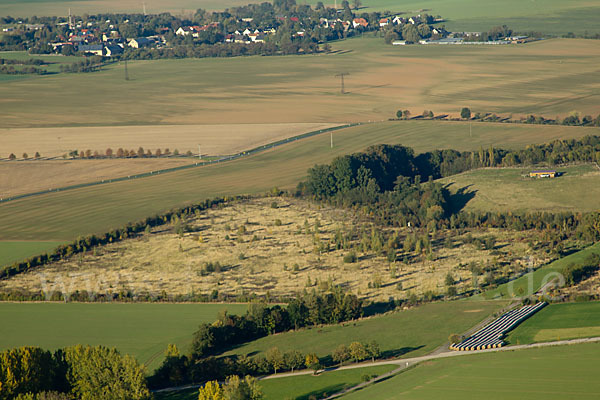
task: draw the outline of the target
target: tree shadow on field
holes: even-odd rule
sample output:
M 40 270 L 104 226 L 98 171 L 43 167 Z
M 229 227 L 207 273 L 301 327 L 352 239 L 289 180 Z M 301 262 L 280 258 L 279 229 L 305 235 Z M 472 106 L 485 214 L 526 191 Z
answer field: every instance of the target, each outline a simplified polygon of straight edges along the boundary
M 421 346 L 413 347 L 404 347 L 399 349 L 395 349 L 389 350 L 382 352 L 381 357 L 382 359 L 399 357 L 422 348 L 426 346 L 424 345 L 419 345 Z
M 395 304 L 391 302 L 381 301 L 377 302 L 373 302 L 363 307 L 363 316 L 368 317 L 380 314 L 382 314 L 395 309 Z
M 308 400 L 312 398 L 316 398 L 318 399 L 326 397 L 329 395 L 336 393 L 346 388 L 344 384 L 335 384 L 337 385 L 332 385 L 303 394 L 294 398 L 297 400 Z
M 459 188 L 456 192 L 449 195 L 448 202 L 452 213 L 455 214 L 459 212 L 476 196 L 477 190 L 472 190 L 468 189 L 473 185 L 468 185 L 461 188 Z M 448 189 L 455 183 L 450 183 L 443 188 Z

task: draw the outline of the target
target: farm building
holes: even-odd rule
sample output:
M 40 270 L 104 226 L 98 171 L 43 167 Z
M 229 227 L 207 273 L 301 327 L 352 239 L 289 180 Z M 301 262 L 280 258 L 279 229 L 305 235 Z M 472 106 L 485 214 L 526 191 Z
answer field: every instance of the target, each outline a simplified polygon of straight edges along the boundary
M 555 170 L 541 170 L 537 171 L 531 171 L 528 175 L 532 178 L 554 178 L 558 175 L 557 174 Z

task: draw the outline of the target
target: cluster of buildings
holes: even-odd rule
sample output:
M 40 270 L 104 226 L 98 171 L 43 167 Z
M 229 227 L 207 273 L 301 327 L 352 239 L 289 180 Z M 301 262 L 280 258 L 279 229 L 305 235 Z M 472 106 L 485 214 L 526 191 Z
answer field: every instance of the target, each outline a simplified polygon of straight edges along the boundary
M 61 52 L 64 46 L 72 46 L 75 52 L 89 53 L 94 55 L 111 57 L 122 54 L 127 47 L 138 49 L 138 48 L 151 47 L 155 48 L 164 45 L 166 42 L 164 36 L 157 36 L 141 37 L 130 39 L 126 39 L 118 37 L 111 37 L 103 34 L 101 38 L 89 37 L 84 37 L 76 35 L 70 36 L 67 41 L 59 41 L 50 44 L 55 52 Z
M 452 33 L 447 37 L 436 39 L 423 39 L 418 42 L 418 44 L 425 45 L 431 44 L 446 45 L 503 45 L 525 43 L 532 39 L 527 36 L 512 36 L 497 40 L 476 40 L 480 37 L 481 33 L 477 32 L 471 32 L 467 33 Z M 402 40 L 397 40 L 392 42 L 393 45 L 406 45 L 408 41 Z
M 107 33 L 98 33 L 99 29 L 93 29 L 94 22 L 88 22 L 85 24 L 81 21 L 74 23 L 70 20 L 60 24 L 64 25 L 68 25 L 71 31 L 68 38 L 60 37 L 61 40 L 51 43 L 50 44 L 55 52 L 61 52 L 65 46 L 72 46 L 73 52 L 81 52 L 101 56 L 105 56 L 110 57 L 122 54 L 126 47 L 134 48 L 155 47 L 159 47 L 167 43 L 163 35 L 159 35 L 126 39 L 121 37 L 115 25 L 109 20 L 105 21 L 109 29 Z M 168 32 L 169 28 L 164 28 L 161 32 Z

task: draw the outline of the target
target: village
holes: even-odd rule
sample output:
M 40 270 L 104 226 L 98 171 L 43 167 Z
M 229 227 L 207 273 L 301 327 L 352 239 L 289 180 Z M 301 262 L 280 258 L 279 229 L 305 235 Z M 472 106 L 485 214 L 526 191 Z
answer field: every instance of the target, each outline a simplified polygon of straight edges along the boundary
M 233 43 L 251 45 L 264 43 L 279 44 L 283 41 L 309 42 L 314 45 L 370 32 L 384 37 L 387 44 L 397 45 L 462 44 L 510 44 L 523 43 L 532 39 L 522 35 L 515 35 L 506 27 L 495 27 L 496 31 L 484 32 L 450 32 L 446 30 L 441 16 L 434 17 L 426 14 L 411 16 L 397 15 L 383 16 L 378 13 L 362 14 L 358 16 L 351 12 L 331 11 L 332 17 L 322 17 L 308 13 L 297 16 L 277 15 L 273 18 L 258 17 L 226 18 L 218 14 L 215 21 L 199 24 L 188 20 L 154 21 L 148 24 L 140 14 L 134 22 L 128 18 L 100 19 L 100 15 L 76 19 L 69 11 L 68 17 L 58 17 L 55 23 L 24 23 L 19 19 L 7 24 L 1 24 L 4 35 L 18 35 L 33 38 L 26 43 L 29 53 L 73 55 L 78 54 L 109 57 L 120 56 L 126 52 L 138 49 L 162 49 L 182 45 L 194 46 L 204 44 L 210 45 Z M 142 33 L 133 36 L 129 33 Z

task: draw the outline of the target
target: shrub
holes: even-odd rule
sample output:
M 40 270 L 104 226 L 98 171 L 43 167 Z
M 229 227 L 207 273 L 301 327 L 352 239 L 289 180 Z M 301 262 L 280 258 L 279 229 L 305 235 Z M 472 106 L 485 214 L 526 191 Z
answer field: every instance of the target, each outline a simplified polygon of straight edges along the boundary
M 343 257 L 343 262 L 346 263 L 353 263 L 357 262 L 357 256 L 355 252 L 350 252 Z

